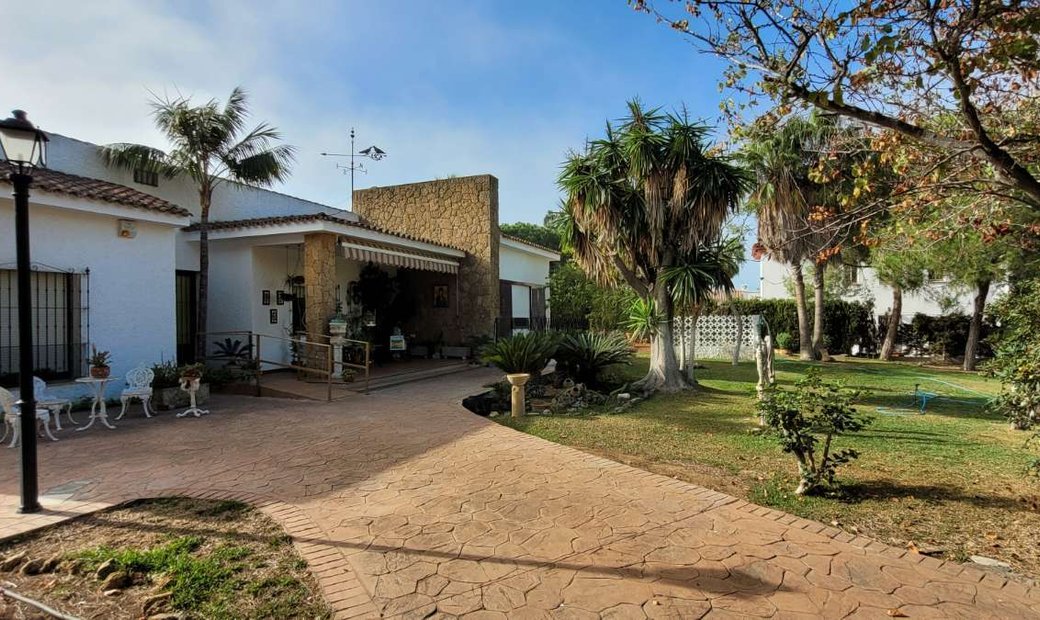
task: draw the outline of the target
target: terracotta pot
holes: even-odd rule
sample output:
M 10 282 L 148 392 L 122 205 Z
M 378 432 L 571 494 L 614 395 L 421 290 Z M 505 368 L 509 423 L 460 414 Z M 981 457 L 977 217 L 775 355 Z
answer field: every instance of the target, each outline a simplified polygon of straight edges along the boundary
M 99 379 L 105 379 L 109 377 L 111 372 L 110 367 L 106 366 L 92 366 L 89 371 L 92 378 Z

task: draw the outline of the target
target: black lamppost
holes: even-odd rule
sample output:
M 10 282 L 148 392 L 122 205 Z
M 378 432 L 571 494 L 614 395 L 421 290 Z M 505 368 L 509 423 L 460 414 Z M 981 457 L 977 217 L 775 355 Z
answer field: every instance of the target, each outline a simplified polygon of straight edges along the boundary
M 21 437 L 21 503 L 19 511 L 23 513 L 40 512 L 38 481 L 36 424 L 36 405 L 33 390 L 33 359 L 29 219 L 29 190 L 35 168 L 45 166 L 47 136 L 28 121 L 25 111 L 15 110 L 12 117 L 0 122 L 0 147 L 3 157 L 14 168 L 9 177 L 12 183 L 15 206 L 16 249 L 19 343 L 19 398 Z
M 355 131 L 352 127 L 349 134 L 351 139 L 350 152 L 346 154 L 322 152 L 320 155 L 330 157 L 350 157 L 350 164 L 345 166 L 337 164 L 337 168 L 344 170 L 345 175 L 349 170 L 351 181 L 351 207 L 354 188 L 354 178 L 355 172 L 367 173 L 363 162 L 355 163 L 355 157 L 367 158 L 374 161 L 378 161 L 386 157 L 387 153 L 374 145 L 355 153 Z

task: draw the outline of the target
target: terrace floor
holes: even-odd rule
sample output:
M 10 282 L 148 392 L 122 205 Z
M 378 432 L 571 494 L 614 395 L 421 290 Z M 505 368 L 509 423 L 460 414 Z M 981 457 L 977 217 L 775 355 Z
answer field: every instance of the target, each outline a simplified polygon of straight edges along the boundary
M 133 498 L 181 494 L 249 500 L 280 521 L 296 541 L 338 617 L 698 618 L 799 617 L 1023 618 L 1040 616 L 1040 593 L 988 573 L 901 550 L 703 488 L 627 466 L 511 430 L 466 412 L 458 403 L 497 374 L 481 368 L 330 403 L 221 395 L 211 399 L 209 417 L 177 419 L 169 414 L 145 421 L 137 408 L 113 430 L 61 433 L 61 442 L 40 444 L 44 514 L 19 516 L 17 450 L 0 449 L 0 534 L 9 536 Z

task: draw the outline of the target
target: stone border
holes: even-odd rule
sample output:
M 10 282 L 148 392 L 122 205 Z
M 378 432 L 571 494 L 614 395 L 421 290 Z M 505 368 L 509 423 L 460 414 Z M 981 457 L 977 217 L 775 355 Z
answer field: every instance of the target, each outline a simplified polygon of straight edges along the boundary
M 215 489 L 166 488 L 146 497 L 122 498 L 108 504 L 0 538 L 0 543 L 75 519 L 113 508 L 125 503 L 135 501 L 181 497 L 204 500 L 229 500 L 242 502 L 261 512 L 276 522 L 292 539 L 294 547 L 306 562 L 309 570 L 317 582 L 325 601 L 333 612 L 333 618 L 340 620 L 379 617 L 379 613 L 372 601 L 371 594 L 365 589 L 339 548 L 325 540 L 324 532 L 298 506 L 252 493 Z M 91 504 L 107 504 L 107 501 L 91 500 Z

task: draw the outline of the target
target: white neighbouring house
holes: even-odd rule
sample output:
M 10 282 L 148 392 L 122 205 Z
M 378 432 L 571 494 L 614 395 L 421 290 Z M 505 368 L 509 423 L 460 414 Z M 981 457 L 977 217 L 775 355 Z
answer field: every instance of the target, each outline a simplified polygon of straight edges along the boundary
M 924 287 L 918 291 L 902 293 L 901 321 L 905 323 L 910 321 L 916 313 L 937 317 L 945 312 L 953 311 L 970 315 L 973 310 L 973 291 L 953 286 L 948 278 L 938 277 L 927 281 Z M 847 301 L 872 301 L 876 318 L 885 315 L 892 309 L 893 289 L 878 280 L 874 269 L 866 266 L 842 266 L 837 269 L 846 269 L 846 276 L 851 285 Z M 793 299 L 789 283 L 792 279 L 787 265 L 765 258 L 759 261 L 760 273 L 759 297 L 763 299 Z M 993 286 L 987 298 L 990 302 L 1005 289 L 1000 286 Z M 812 296 L 811 279 L 806 275 L 807 295 Z
M 216 188 L 211 212 L 209 322 L 206 332 L 245 331 L 282 338 L 302 331 L 320 337 L 328 333 L 327 323 L 366 264 L 373 263 L 398 278 L 414 297 L 415 314 L 398 328 L 418 339 L 456 345 L 494 333 L 500 309 L 499 294 L 508 281 L 512 317 L 532 320 L 546 315 L 546 286 L 550 264 L 559 254 L 499 233 L 497 179 L 488 175 L 356 191 L 355 198 L 368 212 L 351 212 L 272 191 L 225 183 Z M 198 195 L 189 179 L 167 179 L 106 167 L 96 145 L 51 133 L 47 168 L 36 171 L 31 193 L 30 208 L 36 372 L 63 394 L 82 395 L 83 387 L 67 382 L 86 373 L 90 344 L 113 353 L 112 375 L 123 377 L 133 367 L 165 360 L 192 361 L 198 268 Z M 0 195 L 0 385 L 13 385 L 17 366 L 17 311 L 13 199 Z M 407 193 L 420 221 L 399 215 L 397 197 Z M 273 344 L 261 354 L 267 359 L 289 359 L 289 345 Z M 109 396 L 118 392 L 122 382 L 112 381 Z M 0 175 L 0 185 L 9 185 L 5 168 Z

